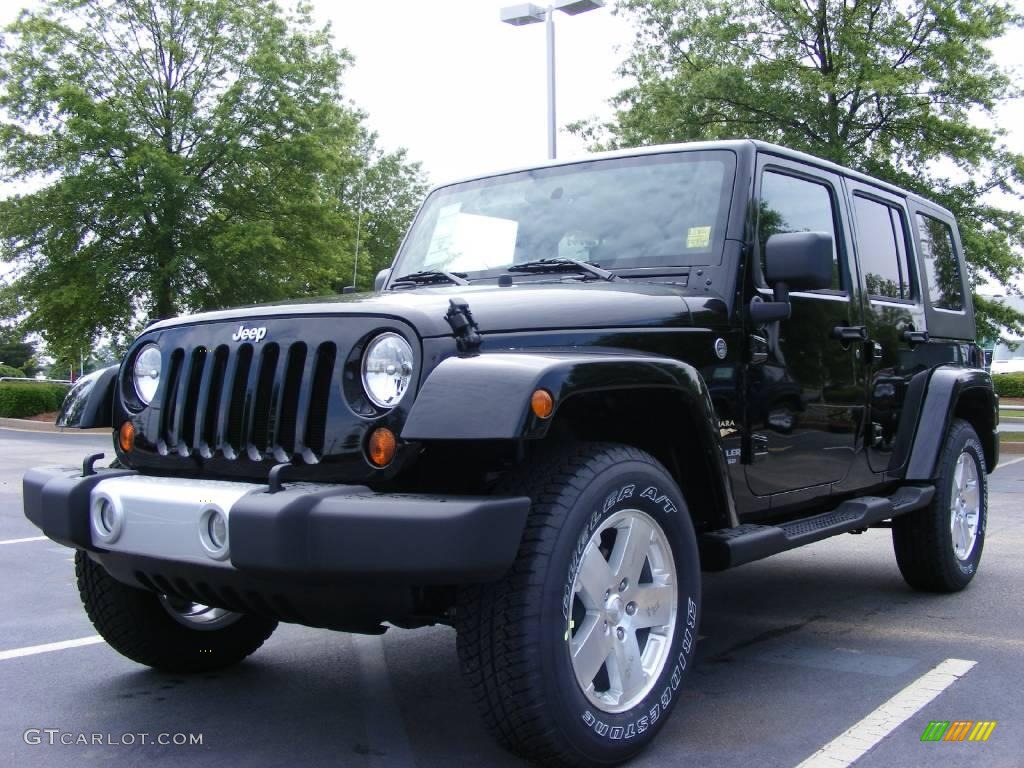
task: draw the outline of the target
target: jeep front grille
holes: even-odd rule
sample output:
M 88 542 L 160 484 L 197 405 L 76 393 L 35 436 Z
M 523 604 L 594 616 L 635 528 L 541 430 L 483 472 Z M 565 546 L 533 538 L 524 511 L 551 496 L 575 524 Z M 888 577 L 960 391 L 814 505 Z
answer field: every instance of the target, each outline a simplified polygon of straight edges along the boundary
M 329 392 L 337 359 L 337 347 L 332 341 L 309 347 L 304 341 L 284 345 L 273 342 L 262 344 L 221 345 L 211 349 L 204 346 L 174 348 L 169 355 L 157 449 L 162 455 L 199 456 L 209 459 L 217 453 L 230 460 L 244 456 L 255 462 L 269 457 L 279 462 L 289 461 L 298 454 L 307 463 L 316 463 L 324 448 Z

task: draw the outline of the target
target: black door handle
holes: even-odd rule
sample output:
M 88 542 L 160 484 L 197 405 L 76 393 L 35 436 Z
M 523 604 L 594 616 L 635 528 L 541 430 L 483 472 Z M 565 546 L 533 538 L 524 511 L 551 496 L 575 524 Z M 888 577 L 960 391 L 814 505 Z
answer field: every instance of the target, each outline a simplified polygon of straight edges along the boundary
M 911 344 L 925 343 L 929 340 L 929 335 L 927 331 L 906 330 L 902 333 L 903 340 Z
M 842 341 L 866 341 L 868 337 L 866 326 L 837 326 L 832 329 L 831 336 Z

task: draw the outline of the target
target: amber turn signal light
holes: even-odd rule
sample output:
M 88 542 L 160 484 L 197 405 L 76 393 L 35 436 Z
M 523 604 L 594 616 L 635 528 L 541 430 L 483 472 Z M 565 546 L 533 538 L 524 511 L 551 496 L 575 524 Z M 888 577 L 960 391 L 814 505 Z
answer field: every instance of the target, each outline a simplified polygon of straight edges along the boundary
M 397 447 L 397 441 L 394 433 L 386 427 L 380 427 L 372 432 L 370 436 L 367 449 L 370 462 L 377 467 L 383 467 L 390 463 L 394 457 Z
M 531 399 L 531 409 L 536 416 L 541 419 L 546 419 L 550 417 L 553 411 L 553 396 L 546 390 L 542 389 L 538 389 L 533 392 Z
M 132 421 L 126 421 L 120 426 L 118 438 L 120 446 L 123 452 L 130 452 L 134 449 L 135 433 L 135 429 Z

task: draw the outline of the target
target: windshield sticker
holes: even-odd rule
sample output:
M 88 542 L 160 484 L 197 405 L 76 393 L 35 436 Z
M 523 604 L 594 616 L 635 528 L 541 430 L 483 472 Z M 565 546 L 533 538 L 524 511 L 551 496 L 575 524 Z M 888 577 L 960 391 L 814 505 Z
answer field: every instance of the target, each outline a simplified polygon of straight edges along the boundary
M 514 220 L 463 212 L 461 202 L 441 208 L 439 212 L 423 264 L 425 269 L 441 269 L 453 271 L 474 271 L 500 267 L 512 263 L 518 232 L 518 222 Z
M 457 218 L 462 206 L 461 202 L 442 207 L 439 211 L 426 256 L 424 260 L 424 268 L 434 268 L 446 265 L 451 258 L 451 249 L 455 235 Z
M 457 215 L 454 242 L 449 253 L 449 269 L 459 271 L 473 271 L 490 269 L 504 266 L 512 263 L 518 234 L 518 222 L 510 219 L 467 213 Z
M 691 227 L 688 229 L 686 245 L 687 249 L 705 248 L 709 248 L 712 228 L 711 226 L 701 226 L 699 227 Z

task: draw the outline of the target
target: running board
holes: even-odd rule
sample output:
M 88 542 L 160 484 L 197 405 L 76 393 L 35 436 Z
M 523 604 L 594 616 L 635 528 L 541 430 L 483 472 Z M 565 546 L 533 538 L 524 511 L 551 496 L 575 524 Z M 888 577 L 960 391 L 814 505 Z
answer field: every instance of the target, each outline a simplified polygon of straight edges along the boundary
M 845 501 L 832 511 L 775 525 L 744 524 L 736 527 L 711 531 L 700 536 L 699 542 L 702 568 L 708 571 L 724 570 L 844 533 L 861 530 L 889 519 L 928 506 L 936 492 L 934 486 L 905 486 L 889 497 L 866 496 Z

